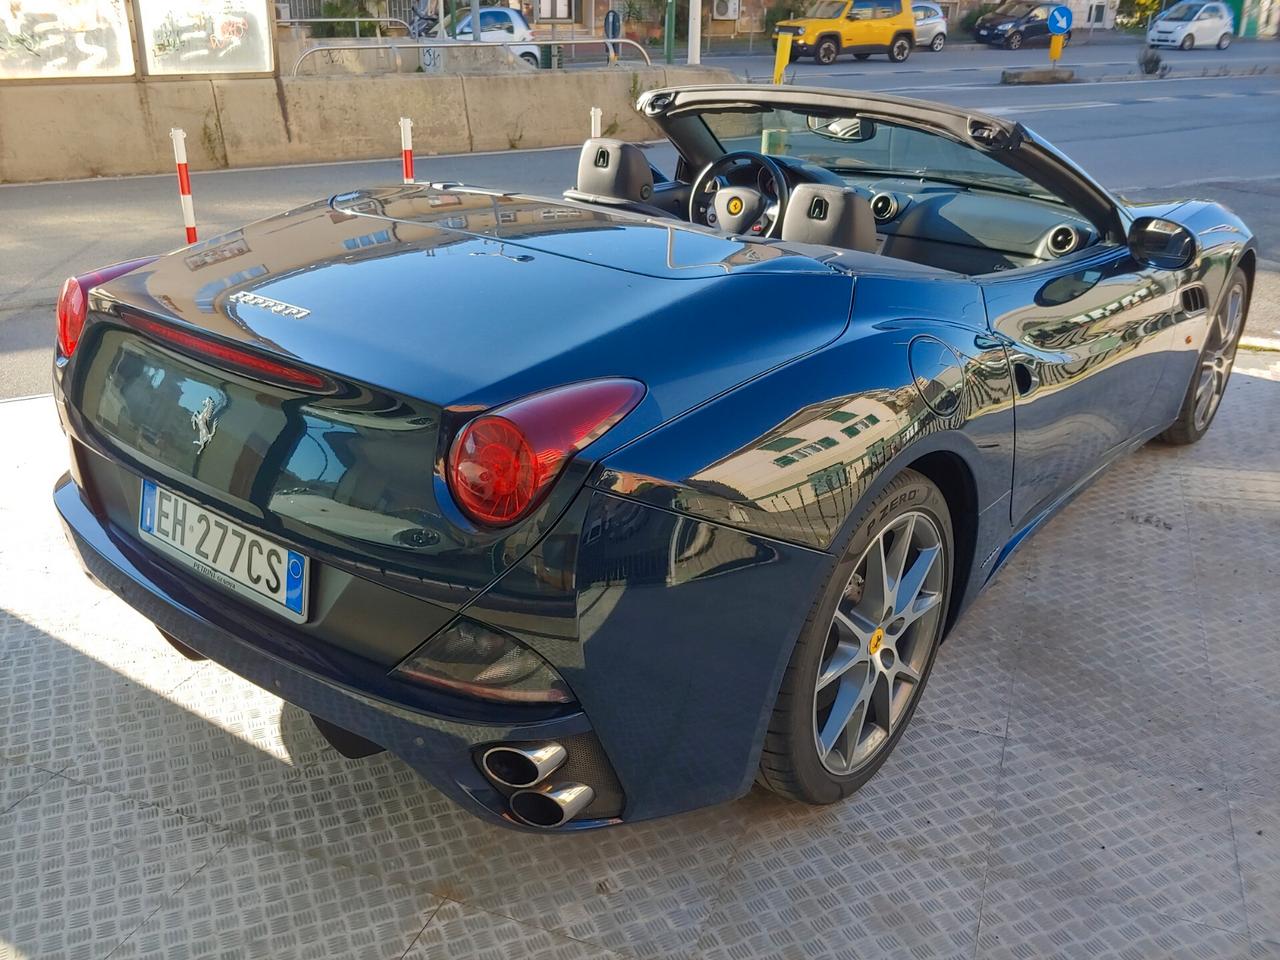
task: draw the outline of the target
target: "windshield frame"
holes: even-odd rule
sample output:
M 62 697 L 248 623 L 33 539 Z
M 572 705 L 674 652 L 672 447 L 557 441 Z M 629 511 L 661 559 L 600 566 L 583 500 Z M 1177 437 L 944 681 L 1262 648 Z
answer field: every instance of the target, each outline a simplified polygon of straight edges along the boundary
M 1173 23 L 1186 23 L 1194 21 L 1206 8 L 1209 4 L 1193 0 L 1182 0 L 1163 13 L 1159 19 Z M 1187 10 L 1189 15 L 1173 16 L 1174 12 L 1184 8 Z

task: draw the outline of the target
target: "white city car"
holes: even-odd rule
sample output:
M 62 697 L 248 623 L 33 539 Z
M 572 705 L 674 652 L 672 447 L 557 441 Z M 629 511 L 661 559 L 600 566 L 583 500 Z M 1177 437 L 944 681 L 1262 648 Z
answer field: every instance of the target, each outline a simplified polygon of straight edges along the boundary
M 1224 2 L 1196 2 L 1192 0 L 1183 0 L 1169 9 L 1149 26 L 1147 36 L 1148 45 L 1152 47 L 1176 47 L 1186 50 L 1199 46 L 1215 46 L 1221 50 L 1229 46 L 1233 35 L 1233 19 L 1231 9 Z
M 519 41 L 534 41 L 534 33 L 520 11 L 506 7 L 483 7 L 479 12 L 481 42 L 505 42 L 513 44 L 507 49 L 535 68 L 540 66 L 539 47 L 531 43 L 526 44 Z M 467 14 L 459 20 L 456 35 L 457 40 L 470 40 L 472 36 L 471 16 Z M 446 23 L 437 28 L 437 37 L 447 39 L 450 33 Z

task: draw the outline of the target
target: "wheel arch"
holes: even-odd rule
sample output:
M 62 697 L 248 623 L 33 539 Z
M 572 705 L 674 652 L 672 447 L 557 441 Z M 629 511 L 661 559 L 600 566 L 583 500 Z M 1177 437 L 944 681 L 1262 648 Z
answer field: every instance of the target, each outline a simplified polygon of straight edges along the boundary
M 838 52 L 844 49 L 841 36 L 837 31 L 826 31 L 816 36 L 813 45 L 815 52 L 817 48 L 824 40 L 831 39 L 835 44 Z

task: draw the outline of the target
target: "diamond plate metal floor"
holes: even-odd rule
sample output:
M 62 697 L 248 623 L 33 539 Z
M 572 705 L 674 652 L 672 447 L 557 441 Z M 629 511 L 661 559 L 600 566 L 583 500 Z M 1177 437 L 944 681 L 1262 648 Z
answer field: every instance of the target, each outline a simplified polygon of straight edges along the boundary
M 1215 428 L 1194 449 L 1147 448 L 1114 468 L 1021 551 L 945 645 L 915 722 L 894 757 L 855 799 L 836 808 L 799 808 L 764 794 L 682 817 L 582 836 L 531 837 L 493 829 L 457 811 L 391 756 L 346 761 L 325 747 L 301 712 L 211 664 L 184 661 L 129 609 L 88 583 L 64 545 L 48 494 L 66 456 L 47 398 L 0 405 L 0 763 L 0 958 L 407 958 L 912 958 L 1179 958 L 1280 960 L 1280 447 L 1270 426 L 1280 419 L 1280 355 L 1244 355 Z

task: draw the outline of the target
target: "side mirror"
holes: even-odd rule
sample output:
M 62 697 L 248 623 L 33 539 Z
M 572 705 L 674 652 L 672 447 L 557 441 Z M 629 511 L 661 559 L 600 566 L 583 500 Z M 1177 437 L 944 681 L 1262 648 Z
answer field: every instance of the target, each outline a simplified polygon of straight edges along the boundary
M 1194 261 L 1199 251 L 1194 235 L 1185 227 L 1172 221 L 1151 217 L 1143 217 L 1135 221 L 1130 230 L 1128 240 L 1131 254 L 1141 264 L 1162 269 L 1175 270 L 1187 267 Z

